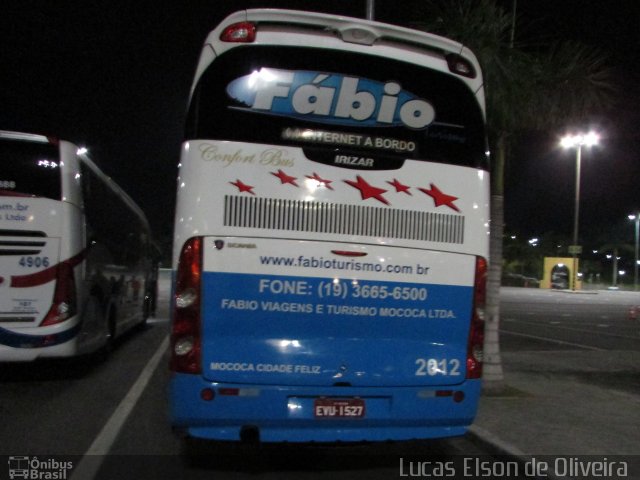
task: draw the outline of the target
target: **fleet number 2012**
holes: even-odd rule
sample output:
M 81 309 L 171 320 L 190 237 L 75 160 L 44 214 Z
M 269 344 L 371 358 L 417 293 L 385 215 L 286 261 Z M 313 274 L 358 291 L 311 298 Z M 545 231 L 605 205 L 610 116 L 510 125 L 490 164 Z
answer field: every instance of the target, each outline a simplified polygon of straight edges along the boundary
M 415 361 L 417 367 L 415 374 L 417 376 L 434 376 L 439 375 L 458 376 L 461 374 L 460 369 L 460 361 L 457 359 L 439 359 L 431 358 L 429 359 L 419 358 Z

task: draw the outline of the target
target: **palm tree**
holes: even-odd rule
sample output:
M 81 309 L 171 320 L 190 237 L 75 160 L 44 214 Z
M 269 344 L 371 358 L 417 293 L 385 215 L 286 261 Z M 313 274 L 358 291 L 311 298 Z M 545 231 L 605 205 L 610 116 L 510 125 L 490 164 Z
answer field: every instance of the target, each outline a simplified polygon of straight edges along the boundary
M 565 43 L 525 48 L 513 44 L 514 15 L 508 13 L 493 0 L 428 0 L 424 5 L 423 18 L 435 19 L 411 26 L 431 32 L 441 34 L 465 44 L 476 54 L 483 70 L 487 97 L 487 117 L 489 140 L 492 152 L 490 267 L 489 271 L 485 344 L 484 389 L 489 392 L 500 392 L 505 387 L 499 343 L 499 292 L 502 273 L 502 248 L 504 217 L 504 171 L 510 144 L 518 132 L 533 129 L 549 129 L 582 120 L 595 111 L 609 107 L 613 92 L 611 77 L 603 54 L 575 43 Z
M 623 252 L 631 257 L 634 255 L 634 246 L 631 245 L 625 242 L 618 241 L 614 241 L 603 245 L 597 250 L 611 256 L 612 266 L 611 287 L 618 287 L 618 255 Z

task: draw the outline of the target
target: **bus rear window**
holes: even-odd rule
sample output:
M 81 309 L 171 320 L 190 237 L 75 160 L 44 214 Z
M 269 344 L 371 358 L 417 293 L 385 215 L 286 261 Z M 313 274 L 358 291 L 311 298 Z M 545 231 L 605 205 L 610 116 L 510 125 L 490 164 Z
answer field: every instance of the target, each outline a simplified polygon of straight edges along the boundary
M 50 144 L 4 139 L 0 139 L 0 193 L 7 195 L 23 195 L 50 198 L 56 200 L 61 200 L 61 178 L 59 168 L 59 152 L 58 147 Z
M 208 139 L 295 146 L 302 147 L 309 158 L 319 161 L 340 152 L 350 155 L 374 155 L 385 159 L 390 168 L 405 159 L 418 159 L 486 169 L 484 118 L 477 100 L 466 84 L 455 76 L 401 61 L 341 51 L 304 47 L 243 46 L 235 48 L 218 57 L 202 75 L 195 88 L 187 119 L 186 139 Z

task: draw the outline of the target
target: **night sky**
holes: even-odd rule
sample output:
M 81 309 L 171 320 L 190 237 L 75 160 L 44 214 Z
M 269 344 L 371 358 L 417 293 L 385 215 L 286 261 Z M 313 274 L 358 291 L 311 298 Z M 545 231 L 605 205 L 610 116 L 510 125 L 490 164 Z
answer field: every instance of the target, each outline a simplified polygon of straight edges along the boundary
M 4 2 L 0 19 L 0 128 L 53 135 L 87 147 L 95 162 L 129 192 L 147 214 L 159 239 L 171 239 L 176 175 L 187 98 L 200 49 L 207 34 L 225 15 L 239 9 L 265 6 L 294 8 L 364 16 L 366 0 L 280 1 L 205 1 L 197 0 L 153 1 L 48 1 L 12 0 Z M 603 145 L 583 154 L 581 228 L 589 238 L 614 229 L 634 238 L 627 215 L 639 207 L 640 159 L 640 3 L 635 0 L 590 1 L 582 0 L 518 0 L 518 36 L 555 35 L 606 48 L 621 91 L 610 112 L 596 112 L 584 123 L 601 130 Z M 508 168 L 506 229 L 528 237 L 552 230 L 569 236 L 572 231 L 575 154 L 561 151 L 556 146 L 562 130 L 520 135 Z M 415 19 L 411 7 L 417 1 L 377 0 L 376 20 L 397 23 Z M 512 1 L 503 1 L 510 8 Z

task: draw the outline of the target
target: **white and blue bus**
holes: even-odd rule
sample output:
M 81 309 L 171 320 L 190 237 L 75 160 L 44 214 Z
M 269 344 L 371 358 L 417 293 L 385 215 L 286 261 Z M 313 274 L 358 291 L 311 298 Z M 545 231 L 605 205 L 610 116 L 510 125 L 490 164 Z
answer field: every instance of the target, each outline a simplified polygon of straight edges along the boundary
M 351 441 L 444 437 L 463 434 L 475 417 L 480 392 L 488 234 L 489 185 L 482 76 L 475 56 L 462 45 L 437 36 L 376 22 L 315 13 L 269 9 L 241 11 L 230 16 L 208 35 L 198 66 L 190 103 L 179 172 L 175 226 L 170 393 L 172 426 L 191 437 L 224 440 L 256 439 L 268 442 Z
M 0 361 L 31 361 L 41 358 L 74 356 L 95 351 L 110 344 L 119 335 L 145 320 L 155 293 L 151 287 L 154 267 L 150 228 L 145 216 L 133 200 L 96 166 L 82 149 L 69 142 L 34 134 L 0 131 Z

